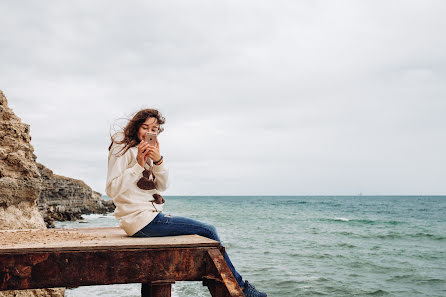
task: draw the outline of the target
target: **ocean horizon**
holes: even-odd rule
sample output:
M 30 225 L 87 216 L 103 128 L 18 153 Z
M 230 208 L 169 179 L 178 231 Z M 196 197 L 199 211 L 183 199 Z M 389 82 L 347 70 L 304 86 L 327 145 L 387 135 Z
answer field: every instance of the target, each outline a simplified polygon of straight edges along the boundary
M 263 196 L 248 195 L 243 196 L 165 196 L 164 213 L 176 216 L 185 216 L 214 225 L 234 265 L 244 278 L 271 297 L 299 296 L 446 296 L 446 195 L 377 195 Z M 67 289 L 66 296 L 78 297 L 89 296 L 140 296 L 140 284 L 93 286 Z M 84 220 L 75 222 L 56 222 L 56 228 L 118 226 L 113 214 L 101 215 L 84 215 Z M 173 285 L 172 297 L 209 297 L 211 293 L 199 282 L 178 282 Z

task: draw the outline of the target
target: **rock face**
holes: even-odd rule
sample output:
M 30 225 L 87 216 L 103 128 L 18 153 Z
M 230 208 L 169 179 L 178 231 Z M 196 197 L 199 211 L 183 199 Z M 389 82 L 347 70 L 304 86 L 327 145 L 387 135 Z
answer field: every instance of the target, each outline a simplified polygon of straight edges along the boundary
M 29 131 L 29 125 L 22 123 L 20 119 L 16 116 L 8 106 L 6 98 L 0 90 L 0 140 L 0 229 L 46 228 L 44 222 L 36 206 L 36 202 L 40 196 L 42 184 L 40 174 L 35 161 L 36 157 L 33 153 L 34 149 L 30 143 L 31 137 Z
M 36 163 L 42 179 L 42 189 L 38 202 L 38 206 L 46 222 L 48 227 L 53 227 L 54 220 L 61 221 L 82 219 L 81 214 L 100 213 L 105 214 L 113 211 L 115 207 L 111 200 L 103 200 L 101 193 L 94 191 L 87 185 L 83 181 L 54 174 L 51 170 L 39 163 Z
M 29 125 L 22 123 L 21 121 L 8 106 L 8 102 L 2 91 L 0 91 L 0 192 L 0 229 L 40 229 L 45 228 L 45 223 L 37 208 L 36 201 L 39 199 L 42 187 L 42 182 L 40 174 L 35 161 L 36 157 L 33 153 L 34 149 L 30 143 L 31 138 Z M 43 289 L 41 290 L 7 291 L 0 291 L 0 297 L 5 296 L 39 296 L 54 297 L 64 296 L 64 289 Z

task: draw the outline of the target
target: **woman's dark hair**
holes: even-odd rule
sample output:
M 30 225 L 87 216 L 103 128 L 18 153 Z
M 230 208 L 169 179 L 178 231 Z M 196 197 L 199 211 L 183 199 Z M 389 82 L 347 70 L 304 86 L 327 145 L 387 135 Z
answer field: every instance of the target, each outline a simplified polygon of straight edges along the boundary
M 123 140 L 118 140 L 111 136 L 111 143 L 108 149 L 110 150 L 113 144 L 113 143 L 122 144 L 126 145 L 121 149 L 122 155 L 126 153 L 128 149 L 135 146 L 139 144 L 138 132 L 140 127 L 147 119 L 151 117 L 156 119 L 159 126 L 159 134 L 165 129 L 161 126 L 165 123 L 165 119 L 160 112 L 156 109 L 144 109 L 137 112 L 129 121 L 123 130 Z

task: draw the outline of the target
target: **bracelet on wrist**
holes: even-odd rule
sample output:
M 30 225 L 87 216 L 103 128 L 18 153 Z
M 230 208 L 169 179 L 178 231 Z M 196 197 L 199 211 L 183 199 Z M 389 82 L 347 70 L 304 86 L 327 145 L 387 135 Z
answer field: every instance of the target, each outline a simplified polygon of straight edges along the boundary
M 155 162 L 154 160 L 153 164 L 156 165 L 161 165 L 163 161 L 163 156 L 161 156 L 160 160 L 159 160 Z

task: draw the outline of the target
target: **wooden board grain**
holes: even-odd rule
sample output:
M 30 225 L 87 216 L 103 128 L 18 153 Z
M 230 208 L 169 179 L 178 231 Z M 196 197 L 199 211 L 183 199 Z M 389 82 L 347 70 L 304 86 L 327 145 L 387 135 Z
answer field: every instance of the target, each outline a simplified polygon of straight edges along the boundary
M 135 249 L 151 249 L 170 248 L 193 247 L 218 247 L 221 243 L 198 235 L 186 235 L 161 237 L 139 238 L 129 237 L 120 227 L 106 227 L 102 228 L 88 228 L 66 229 L 44 229 L 38 230 L 34 229 L 22 230 L 0 230 L 0 254 L 53 251 L 71 251 L 112 250 Z

